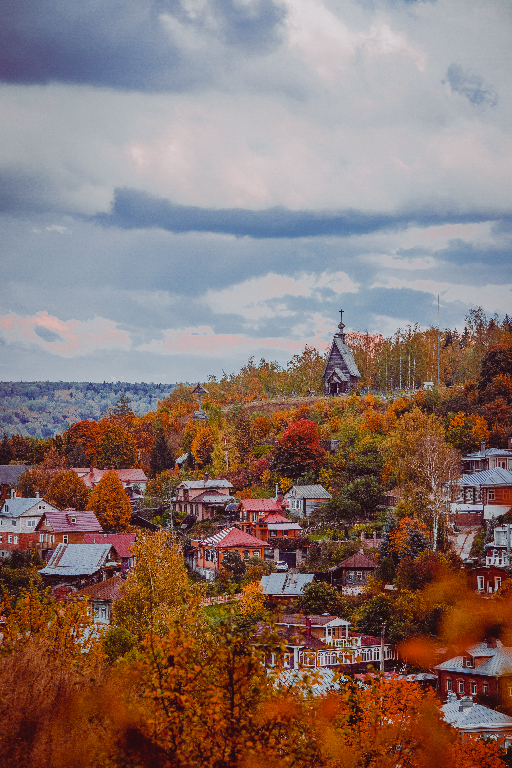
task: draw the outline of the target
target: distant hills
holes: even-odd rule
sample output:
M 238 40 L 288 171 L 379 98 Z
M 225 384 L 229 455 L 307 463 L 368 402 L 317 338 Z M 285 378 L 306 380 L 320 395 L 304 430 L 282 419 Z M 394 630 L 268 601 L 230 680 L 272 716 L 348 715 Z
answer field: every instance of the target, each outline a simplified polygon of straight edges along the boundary
M 34 381 L 36 382 L 0 382 L 0 434 L 4 432 L 9 436 L 14 433 L 39 438 L 47 438 L 64 431 L 73 422 L 88 419 L 98 420 L 124 395 L 129 398 L 131 407 L 136 415 L 143 415 L 156 408 L 158 401 L 169 395 L 176 385 L 172 384 L 138 383 L 115 382 L 115 383 Z

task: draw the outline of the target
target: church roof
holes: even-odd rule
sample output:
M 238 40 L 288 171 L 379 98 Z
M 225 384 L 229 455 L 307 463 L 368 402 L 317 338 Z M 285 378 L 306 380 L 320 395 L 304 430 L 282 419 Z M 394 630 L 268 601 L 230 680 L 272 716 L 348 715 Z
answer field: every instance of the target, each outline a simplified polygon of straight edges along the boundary
M 355 362 L 352 351 L 342 339 L 341 336 L 336 335 L 333 340 L 333 345 L 335 345 L 340 353 L 349 371 L 352 376 L 360 377 L 360 373 Z
M 324 380 L 335 375 L 342 381 L 348 381 L 349 377 L 346 372 L 351 376 L 358 378 L 361 376 L 354 359 L 352 350 L 347 345 L 344 340 L 344 334 L 336 334 L 332 342 L 327 363 L 323 375 Z M 345 372 L 340 366 L 340 362 L 347 368 Z

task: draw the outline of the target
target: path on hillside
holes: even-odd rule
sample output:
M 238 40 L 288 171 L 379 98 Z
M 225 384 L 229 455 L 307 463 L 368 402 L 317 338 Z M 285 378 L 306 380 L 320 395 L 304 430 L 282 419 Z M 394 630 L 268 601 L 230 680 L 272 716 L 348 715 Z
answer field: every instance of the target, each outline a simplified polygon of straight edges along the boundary
M 469 557 L 472 545 L 477 532 L 477 529 L 457 534 L 449 537 L 453 545 L 456 552 L 463 560 Z

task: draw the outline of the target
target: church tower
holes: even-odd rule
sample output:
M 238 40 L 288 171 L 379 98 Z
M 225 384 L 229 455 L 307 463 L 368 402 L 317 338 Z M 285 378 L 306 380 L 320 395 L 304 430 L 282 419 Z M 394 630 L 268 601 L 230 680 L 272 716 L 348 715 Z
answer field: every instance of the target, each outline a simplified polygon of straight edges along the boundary
M 343 322 L 343 310 L 340 310 L 340 322 L 338 326 L 338 331 L 334 336 L 330 349 L 326 366 L 323 374 L 324 388 L 325 395 L 336 396 L 336 395 L 345 394 L 358 387 L 358 383 L 360 378 L 360 374 L 354 359 L 352 352 L 346 343 L 344 330 L 345 326 Z

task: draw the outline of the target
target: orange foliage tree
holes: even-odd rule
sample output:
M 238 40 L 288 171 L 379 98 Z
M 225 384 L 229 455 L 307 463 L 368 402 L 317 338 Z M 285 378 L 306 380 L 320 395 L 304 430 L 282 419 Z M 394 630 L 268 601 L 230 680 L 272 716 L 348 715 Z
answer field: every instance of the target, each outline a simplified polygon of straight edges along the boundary
M 104 476 L 93 490 L 89 499 L 87 509 L 94 511 L 95 515 L 102 526 L 107 529 L 114 529 L 119 531 L 123 531 L 127 530 L 130 520 L 131 514 L 131 507 L 130 502 L 120 480 L 115 472 L 108 472 Z
M 45 497 L 51 503 L 61 509 L 70 509 L 80 510 L 85 509 L 89 498 L 89 490 L 82 479 L 72 469 L 55 476 L 48 487 Z
M 197 430 L 191 444 L 191 451 L 199 467 L 204 467 L 209 463 L 214 446 L 214 439 L 210 429 L 208 426 L 203 426 Z
M 319 472 L 327 452 L 320 446 L 317 425 L 308 419 L 301 419 L 292 423 L 285 431 L 282 438 L 271 455 L 270 466 L 272 470 L 294 479 L 306 472 Z

